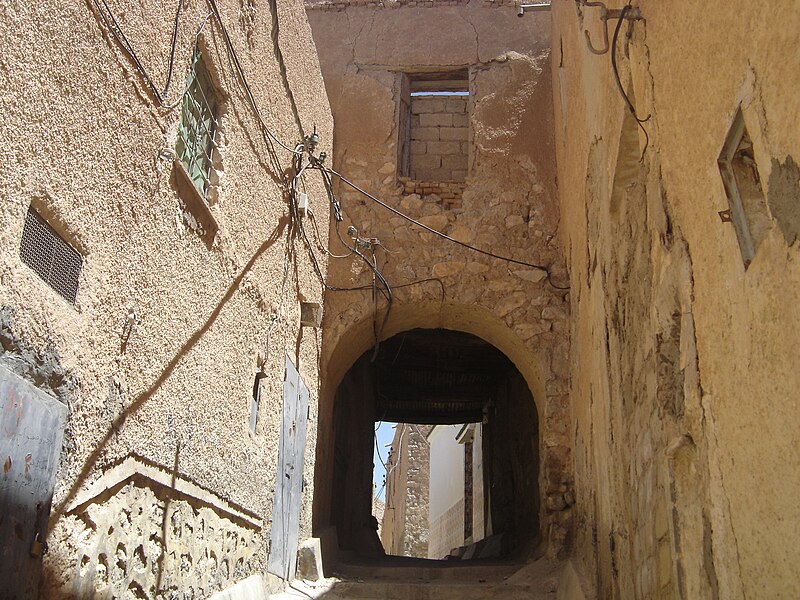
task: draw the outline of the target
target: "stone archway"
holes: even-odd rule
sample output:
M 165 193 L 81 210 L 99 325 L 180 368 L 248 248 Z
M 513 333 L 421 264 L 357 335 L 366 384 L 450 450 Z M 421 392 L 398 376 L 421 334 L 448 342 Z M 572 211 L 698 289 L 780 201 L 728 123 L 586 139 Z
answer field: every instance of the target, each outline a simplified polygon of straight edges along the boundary
M 376 418 L 374 411 L 375 382 L 368 365 L 374 344 L 372 319 L 363 318 L 347 329 L 334 341 L 323 348 L 323 376 L 315 478 L 314 523 L 317 532 L 333 525 L 343 526 L 342 515 L 347 515 L 349 532 L 340 532 L 340 543 L 351 548 L 364 544 L 356 530 L 369 519 L 372 469 L 372 426 Z M 562 525 L 556 525 L 562 505 L 553 511 L 546 508 L 553 504 L 547 497 L 555 492 L 563 494 L 562 488 L 571 478 L 568 451 L 556 434 L 564 424 L 556 423 L 562 416 L 549 408 L 553 394 L 546 385 L 552 378 L 549 351 L 536 352 L 499 317 L 481 306 L 431 301 L 420 301 L 396 307 L 386 325 L 382 338 L 387 343 L 395 335 L 413 330 L 449 330 L 477 337 L 506 358 L 515 376 L 504 383 L 508 389 L 516 389 L 516 395 L 527 394 L 536 425 L 528 439 L 534 447 L 530 457 L 535 463 L 535 497 L 528 502 L 527 509 L 532 515 L 528 521 L 530 541 L 540 533 L 549 541 L 553 553 L 563 545 L 554 533 Z

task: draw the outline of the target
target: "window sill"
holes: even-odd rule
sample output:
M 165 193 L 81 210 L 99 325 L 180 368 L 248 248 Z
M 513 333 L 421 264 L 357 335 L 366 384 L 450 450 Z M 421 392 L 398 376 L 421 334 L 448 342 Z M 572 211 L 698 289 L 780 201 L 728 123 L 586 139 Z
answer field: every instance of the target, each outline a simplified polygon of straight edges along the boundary
M 173 163 L 174 167 L 173 172 L 174 184 L 179 196 L 184 204 L 184 219 L 187 225 L 211 245 L 216 237 L 219 230 L 219 224 L 207 203 L 206 199 L 199 193 L 187 171 L 179 159 L 175 159 Z

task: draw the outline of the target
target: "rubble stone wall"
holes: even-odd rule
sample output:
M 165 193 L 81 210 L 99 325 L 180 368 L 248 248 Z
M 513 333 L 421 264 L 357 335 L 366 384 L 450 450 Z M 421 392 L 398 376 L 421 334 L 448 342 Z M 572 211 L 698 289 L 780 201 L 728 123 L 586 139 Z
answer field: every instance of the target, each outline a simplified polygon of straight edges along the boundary
M 540 522 L 554 552 L 567 546 L 570 517 L 571 461 L 568 443 L 568 294 L 565 273 L 557 236 L 559 225 L 554 160 L 549 15 L 538 12 L 520 20 L 513 8 L 486 8 L 477 2 L 466 6 L 400 7 L 392 10 L 354 6 L 338 11 L 308 10 L 337 129 L 333 166 L 354 182 L 404 214 L 465 243 L 538 266 L 513 264 L 471 251 L 433 235 L 343 185 L 336 186 L 344 217 L 342 233 L 352 224 L 363 238 L 377 238 L 382 245 L 375 248 L 377 264 L 394 290 L 392 311 L 379 333 L 382 339 L 414 327 L 447 328 L 473 333 L 496 346 L 512 360 L 530 386 L 540 418 L 540 489 L 554 509 L 546 509 L 543 497 Z M 399 118 L 405 73 L 460 68 L 469 64 L 471 163 L 459 204 L 444 201 L 435 190 L 407 193 L 407 183 L 398 181 Z M 331 259 L 328 284 L 339 287 L 367 286 L 367 290 L 326 293 L 323 352 L 323 411 L 331 411 L 335 389 L 353 362 L 374 344 L 376 310 L 371 291 L 372 272 L 360 258 Z M 333 431 L 319 429 L 318 473 L 330 472 Z M 320 476 L 315 517 L 320 528 L 330 521 L 325 506 L 330 483 Z M 378 299 L 377 319 L 379 327 L 386 304 Z M 332 253 L 347 254 L 343 247 L 334 242 Z
M 428 517 L 429 495 L 429 469 L 430 459 L 429 446 L 425 437 L 431 426 L 407 424 L 398 424 L 391 446 L 390 456 L 387 466 L 390 470 L 387 479 L 387 490 L 384 526 L 381 537 L 386 552 L 390 554 L 426 558 L 428 550 L 429 528 Z

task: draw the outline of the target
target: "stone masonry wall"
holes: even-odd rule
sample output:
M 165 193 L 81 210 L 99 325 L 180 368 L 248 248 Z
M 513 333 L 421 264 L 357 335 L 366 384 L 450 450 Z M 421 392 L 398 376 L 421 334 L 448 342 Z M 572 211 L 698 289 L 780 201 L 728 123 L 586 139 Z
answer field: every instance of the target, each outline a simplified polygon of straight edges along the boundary
M 409 177 L 413 180 L 428 182 L 465 181 L 467 173 L 469 151 L 468 146 L 469 133 L 467 107 L 469 97 L 461 96 L 411 96 L 410 156 Z
M 404 550 L 405 556 L 427 557 L 429 530 L 429 490 L 430 448 L 425 436 L 430 429 L 430 426 L 405 425 L 409 429 L 407 451 L 408 460 L 407 475 Z
M 440 202 L 445 209 L 458 208 L 462 207 L 462 196 L 466 187 L 466 183 L 453 181 L 445 182 L 415 181 L 405 177 L 398 177 L 399 182 L 403 187 L 403 192 L 405 196 L 416 195 L 420 197 L 426 197 Z
M 429 497 L 429 446 L 425 437 L 431 426 L 407 424 L 397 424 L 389 455 L 386 500 L 381 538 L 387 553 L 391 554 L 427 558 L 429 533 L 428 515 Z
M 505 353 L 520 370 L 532 392 L 539 421 L 541 513 L 539 521 L 552 553 L 562 551 L 570 542 L 571 455 L 568 445 L 568 293 L 558 239 L 559 216 L 556 200 L 548 14 L 537 13 L 520 20 L 513 8 L 484 8 L 479 2 L 463 6 L 385 9 L 353 6 L 341 11 L 308 11 L 336 124 L 338 137 L 332 164 L 357 184 L 407 215 L 460 241 L 538 266 L 527 266 L 498 260 L 455 245 L 413 225 L 343 185 L 336 186 L 344 216 L 341 233 L 352 224 L 363 238 L 376 238 L 382 243 L 375 248 L 377 264 L 393 289 L 392 311 L 381 329 L 386 303 L 379 297 L 377 313 L 371 290 L 372 273 L 359 257 L 331 260 L 328 283 L 340 287 L 368 286 L 365 291 L 326 293 L 323 352 L 323 411 L 331 411 L 336 386 L 352 363 L 375 343 L 374 330 L 384 338 L 415 327 L 456 329 L 477 335 Z M 398 146 L 402 135 L 398 122 L 405 73 L 452 69 L 454 65 L 469 65 L 470 121 L 472 166 L 458 203 L 444 201 L 434 190 L 411 193 L 397 178 Z M 317 473 L 324 473 L 333 457 L 328 449 L 334 434 L 322 427 Z M 326 486 L 333 486 L 322 477 L 317 482 L 319 492 L 315 514 L 319 528 L 330 522 L 325 513 Z M 346 254 L 335 242 L 331 252 Z

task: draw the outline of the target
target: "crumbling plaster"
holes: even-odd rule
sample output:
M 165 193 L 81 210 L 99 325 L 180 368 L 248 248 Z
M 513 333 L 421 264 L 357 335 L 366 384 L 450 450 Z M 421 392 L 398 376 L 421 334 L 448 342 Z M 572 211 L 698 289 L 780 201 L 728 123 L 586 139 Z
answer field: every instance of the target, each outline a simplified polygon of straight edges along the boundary
M 0 35 L 4 49 L 0 64 L 0 93 L 3 177 L 0 186 L 0 304 L 13 313 L 13 336 L 43 355 L 51 352 L 78 386 L 70 396 L 67 438 L 57 479 L 51 523 L 53 542 L 45 556 L 46 598 L 70 593 L 81 551 L 91 556 L 81 528 L 64 512 L 70 500 L 115 462 L 133 454 L 178 473 L 257 515 L 261 522 L 252 542 L 258 549 L 243 575 L 264 571 L 277 457 L 285 352 L 296 362 L 313 398 L 305 469 L 307 482 L 313 481 L 320 334 L 300 327 L 298 298 L 321 302 L 321 285 L 300 242 L 289 244 L 290 268 L 283 310 L 269 339 L 265 335 L 280 304 L 286 247 L 288 203 L 276 181 L 285 175 L 271 166 L 259 126 L 231 67 L 216 19 L 208 19 L 200 41 L 223 100 L 221 147 L 223 174 L 218 200 L 209 207 L 220 228 L 213 240 L 194 231 L 185 199 L 177 189 L 169 151 L 173 148 L 180 108 L 159 108 L 130 60 L 110 36 L 92 3 L 10 2 L 0 10 Z M 217 1 L 267 127 L 289 145 L 301 138 L 274 51 L 270 3 L 260 3 L 244 16 L 239 0 Z M 332 144 L 332 121 L 302 2 L 276 2 L 289 87 L 305 130 L 315 126 L 327 148 Z M 85 256 L 76 306 L 69 305 L 19 260 L 22 223 L 31 204 Z M 159 89 L 166 79 L 175 5 L 153 2 L 114 2 L 118 20 Z M 205 2 L 189 2 L 182 9 L 169 104 L 183 91 L 196 31 L 210 12 Z M 255 436 L 248 429 L 251 394 L 257 366 L 267 357 L 259 423 Z M 320 178 L 307 178 L 311 201 L 327 244 L 326 206 Z M 310 484 L 303 495 L 301 535 L 310 535 Z M 140 321 L 126 337 L 126 316 L 132 309 Z M 226 583 L 210 574 L 208 592 Z M 154 595 L 156 580 L 147 580 L 143 593 Z M 288 153 L 277 148 L 284 169 L 290 164 Z
M 562 2 L 553 5 L 553 71 L 563 245 L 568 250 L 572 300 L 571 398 L 576 485 L 577 557 L 584 573 L 601 597 L 783 597 L 795 587 L 793 571 L 798 558 L 793 523 L 798 519 L 798 455 L 793 348 L 798 331 L 796 245 L 787 246 L 786 190 L 797 199 L 798 183 L 789 163 L 797 153 L 796 61 L 776 57 L 796 52 L 792 34 L 798 29 L 798 14 L 792 2 L 773 3 L 768 10 L 748 2 L 666 3 L 644 0 L 637 3 L 645 20 L 633 24 L 628 59 L 619 47 L 621 83 L 633 100 L 650 140 L 645 152 L 645 136 L 627 113 L 614 81 L 609 57 L 589 54 L 582 29 L 589 28 L 595 40 L 600 34 L 598 9 Z M 762 184 L 774 224 L 749 268 L 745 271 L 733 228 L 717 215 L 729 207 L 716 161 L 739 104 L 752 138 Z
M 352 6 L 339 11 L 308 10 L 336 125 L 333 165 L 353 181 L 406 214 L 461 241 L 500 254 L 547 267 L 551 273 L 482 256 L 441 239 L 384 210 L 343 185 L 337 187 L 345 218 L 341 233 L 352 223 L 364 238 L 378 237 L 382 245 L 376 248 L 377 264 L 395 290 L 394 307 L 380 336 L 384 338 L 413 327 L 444 327 L 470 332 L 496 345 L 515 363 L 530 385 L 541 417 L 542 468 L 540 472 L 543 494 L 560 498 L 540 520 L 554 552 L 565 546 L 569 528 L 569 505 L 562 500 L 571 486 L 566 421 L 567 412 L 568 294 L 550 284 L 564 285 L 562 260 L 557 241 L 558 219 L 556 196 L 548 23 L 545 15 L 519 20 L 512 8 L 488 8 L 475 1 L 466 6 L 399 7 L 391 10 Z M 402 73 L 459 68 L 469 66 L 471 166 L 460 206 L 448 207 L 435 195 L 405 194 L 397 179 L 397 126 Z M 333 393 L 350 365 L 374 343 L 372 295 L 366 292 L 326 292 L 323 353 L 322 413 L 332 410 Z M 371 284 L 371 271 L 355 258 L 330 260 L 329 284 L 341 287 Z M 326 474 L 330 459 L 331 432 L 320 429 L 318 473 Z M 315 507 L 315 524 L 326 524 L 325 483 L 318 478 L 319 502 Z M 334 240 L 331 251 L 342 255 L 343 247 Z M 403 288 L 414 281 L 435 279 Z

